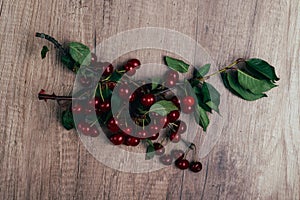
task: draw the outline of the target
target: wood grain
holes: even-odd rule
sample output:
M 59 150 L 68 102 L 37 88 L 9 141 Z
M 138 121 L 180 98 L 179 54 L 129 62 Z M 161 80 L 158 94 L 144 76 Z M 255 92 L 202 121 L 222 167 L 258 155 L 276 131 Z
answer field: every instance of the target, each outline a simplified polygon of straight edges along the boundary
M 202 0 L 166 1 L 102 0 L 97 1 L 79 0 L 54 1 L 22 0 L 1 0 L 0 5 L 0 82 L 1 88 L 0 111 L 0 199 L 7 199 L 300 199 L 300 109 L 299 104 L 300 90 L 299 73 L 300 49 L 300 4 L 298 0 L 246 0 L 216 1 Z M 179 31 L 198 41 L 211 55 L 219 67 L 227 64 L 239 57 L 260 57 L 267 60 L 275 66 L 280 78 L 279 87 L 268 93 L 269 97 L 255 102 L 245 102 L 224 91 L 222 102 L 228 112 L 224 113 L 223 118 L 227 122 L 222 128 L 221 136 L 217 144 L 207 157 L 203 159 L 204 169 L 200 174 L 193 174 L 188 171 L 183 172 L 171 167 L 150 173 L 134 174 L 120 172 L 109 168 L 97 161 L 86 149 L 74 132 L 64 131 L 59 122 L 59 110 L 54 102 L 39 102 L 35 96 L 41 88 L 60 94 L 67 94 L 71 91 L 74 80 L 73 74 L 61 66 L 52 46 L 46 59 L 40 60 L 40 49 L 46 42 L 33 37 L 36 31 L 49 33 L 61 41 L 80 41 L 93 48 L 100 42 L 122 31 L 148 26 L 163 27 Z M 137 57 L 144 61 L 160 62 L 157 56 L 143 51 L 129 53 L 126 57 Z

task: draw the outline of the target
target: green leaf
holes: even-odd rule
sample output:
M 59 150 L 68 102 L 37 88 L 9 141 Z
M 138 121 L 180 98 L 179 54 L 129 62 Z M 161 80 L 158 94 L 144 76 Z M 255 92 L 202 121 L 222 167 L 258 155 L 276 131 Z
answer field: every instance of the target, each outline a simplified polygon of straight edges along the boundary
M 152 159 L 155 155 L 155 150 L 153 145 L 150 145 L 147 147 L 145 159 L 148 160 Z
M 67 55 L 62 55 L 61 58 L 62 63 L 69 69 L 76 73 L 79 69 L 80 65 L 79 67 L 78 64 L 71 58 L 69 54 L 65 54 Z
M 195 78 L 202 78 L 209 72 L 211 64 L 205 64 L 205 65 L 199 68 L 197 68 L 195 67 L 193 75 Z
M 170 101 L 164 100 L 162 100 L 157 102 L 151 106 L 149 111 L 147 112 L 155 112 L 163 116 L 165 116 L 171 112 L 171 111 L 178 110 L 178 108 Z
M 185 73 L 188 72 L 189 64 L 186 63 L 181 60 L 176 59 L 171 57 L 165 56 L 165 60 L 167 65 L 170 69 L 172 69 L 181 73 Z
M 47 52 L 49 52 L 49 50 L 47 46 L 43 46 L 43 47 L 41 51 L 41 56 L 43 60 L 46 56 Z
M 74 128 L 75 126 L 72 112 L 68 109 L 62 112 L 62 124 L 66 130 L 69 130 Z
M 203 102 L 207 105 L 212 109 L 216 111 L 216 112 L 220 112 L 219 111 L 218 107 L 220 103 L 220 94 L 211 84 L 204 82 L 202 85 L 201 91 L 203 96 Z
M 237 80 L 238 79 L 234 77 L 230 74 L 228 74 L 226 75 L 229 87 L 233 90 L 242 98 L 249 101 L 253 101 L 259 99 L 263 97 L 265 97 L 268 95 L 262 94 L 254 94 L 248 90 L 242 87 Z
M 203 100 L 203 94 L 201 88 L 199 86 L 195 86 L 194 85 L 193 90 L 196 95 L 198 105 L 204 109 L 204 110 L 208 112 L 212 112 L 212 110 Z
M 260 94 L 264 92 L 268 91 L 273 88 L 277 86 L 270 81 L 268 80 L 260 80 L 255 78 L 244 72 L 240 70 L 238 70 L 238 81 L 242 87 L 251 91 L 252 93 L 256 94 Z
M 252 72 L 256 73 L 255 72 L 259 75 L 263 75 L 267 80 L 278 81 L 279 79 L 276 74 L 275 71 L 274 67 L 270 65 L 270 64 L 263 60 L 257 58 L 253 58 L 246 61 L 246 68 L 248 68 L 253 71 Z
M 195 111 L 197 111 L 194 116 L 195 116 L 195 119 L 198 124 L 202 127 L 204 131 L 206 131 L 209 124 L 209 120 L 208 116 L 206 112 L 201 106 L 197 105 L 197 110 Z
M 121 73 L 116 70 L 115 69 L 109 78 L 110 81 L 117 82 L 121 79 L 124 74 L 125 73 Z
M 88 66 L 90 64 L 91 60 L 91 53 L 89 48 L 85 45 L 81 43 L 75 42 L 71 42 L 69 45 L 69 52 L 71 56 L 74 60 L 76 62 L 80 64 L 78 65 L 83 65 Z

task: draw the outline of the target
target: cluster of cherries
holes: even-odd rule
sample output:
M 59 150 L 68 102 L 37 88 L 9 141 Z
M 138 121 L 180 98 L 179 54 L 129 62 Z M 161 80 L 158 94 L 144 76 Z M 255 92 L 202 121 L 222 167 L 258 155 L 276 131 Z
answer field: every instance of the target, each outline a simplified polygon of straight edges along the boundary
M 164 78 L 165 82 L 155 88 L 150 84 L 143 84 L 135 82 L 131 80 L 120 82 L 111 79 L 114 73 L 128 76 L 133 76 L 140 67 L 141 63 L 138 59 L 130 59 L 121 69 L 114 69 L 113 65 L 109 64 L 101 69 L 102 73 L 99 89 L 100 90 L 108 89 L 111 92 L 106 96 L 96 96 L 87 102 L 72 105 L 71 109 L 72 113 L 77 115 L 82 116 L 82 120 L 77 124 L 77 128 L 82 134 L 93 137 L 99 136 L 99 132 L 96 127 L 85 121 L 85 116 L 93 112 L 100 118 L 99 122 L 106 135 L 112 144 L 117 145 L 135 146 L 139 145 L 142 140 L 146 141 L 155 141 L 151 144 L 155 150 L 155 154 L 160 156 L 159 161 L 165 165 L 170 165 L 175 159 L 175 165 L 180 169 L 185 169 L 190 168 L 191 171 L 196 172 L 201 171 L 202 167 L 201 163 L 195 160 L 190 162 L 186 159 L 187 151 L 186 153 L 181 150 L 172 150 L 170 154 L 165 154 L 165 148 L 162 143 L 169 142 L 177 143 L 182 140 L 181 135 L 185 133 L 187 129 L 186 123 L 179 119 L 181 112 L 188 114 L 194 112 L 195 99 L 191 96 L 187 96 L 179 98 L 170 92 L 169 88 L 175 87 L 179 80 L 179 75 L 177 71 L 170 70 L 166 73 Z M 169 112 L 166 116 L 162 116 L 155 112 L 149 112 L 150 106 L 161 100 L 169 101 L 178 108 Z M 117 89 L 117 94 L 122 103 L 129 103 L 129 109 L 123 106 L 117 115 L 113 116 L 112 111 L 111 94 L 114 89 Z M 90 86 L 91 82 L 88 77 L 82 76 L 79 80 L 82 85 L 86 87 Z M 97 56 L 92 55 L 92 65 L 97 66 Z M 126 112 L 130 113 L 131 121 L 121 114 Z M 159 138 L 160 132 L 164 132 L 164 136 Z M 134 90 L 137 84 L 141 86 Z M 120 86 L 116 87 L 118 82 Z M 157 139 L 161 139 L 160 143 Z

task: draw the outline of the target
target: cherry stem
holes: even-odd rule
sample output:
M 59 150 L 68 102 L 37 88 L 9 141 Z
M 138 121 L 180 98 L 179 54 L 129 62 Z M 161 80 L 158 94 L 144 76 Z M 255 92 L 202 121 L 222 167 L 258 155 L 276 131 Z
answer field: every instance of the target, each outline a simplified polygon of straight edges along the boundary
M 66 52 L 62 45 L 55 39 L 52 37 L 48 35 L 43 33 L 38 33 L 38 32 L 34 35 L 37 37 L 48 40 L 50 42 L 53 44 L 54 44 L 55 47 L 59 49 L 60 52 L 64 55 L 66 55 Z
M 204 81 L 210 78 L 211 77 L 226 71 L 230 69 L 233 69 L 234 66 L 241 62 L 245 62 L 245 59 L 241 58 L 238 59 L 229 65 L 213 73 L 202 78 L 199 78 L 200 81 Z

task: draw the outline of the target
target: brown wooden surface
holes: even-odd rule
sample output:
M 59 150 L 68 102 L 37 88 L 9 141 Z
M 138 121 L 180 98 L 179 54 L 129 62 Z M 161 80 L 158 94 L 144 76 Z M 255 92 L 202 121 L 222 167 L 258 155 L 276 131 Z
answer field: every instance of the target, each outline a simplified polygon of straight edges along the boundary
M 1 87 L 0 112 L 0 199 L 300 199 L 300 152 L 299 109 L 300 86 L 299 79 L 300 4 L 298 0 L 277 0 L 247 1 L 237 0 L 224 1 L 206 0 L 165 1 L 151 0 L 146 1 L 136 0 L 97 0 L 93 1 L 83 0 L 50 1 L 26 0 L 0 0 L 0 83 Z M 221 136 L 213 151 L 203 159 L 204 169 L 200 174 L 194 174 L 188 171 L 183 172 L 171 167 L 151 173 L 137 174 L 124 173 L 108 168 L 96 160 L 84 147 L 75 132 L 65 131 L 58 121 L 58 108 L 54 102 L 42 103 L 35 98 L 41 88 L 61 94 L 68 94 L 71 90 L 74 79 L 73 74 L 63 67 L 52 51 L 44 61 L 40 59 L 41 46 L 48 43 L 33 37 L 36 31 L 48 33 L 61 41 L 80 41 L 92 47 L 97 43 L 121 31 L 148 26 L 167 27 L 186 34 L 196 40 L 207 49 L 218 65 L 224 65 L 239 57 L 260 57 L 267 60 L 274 65 L 281 79 L 279 87 L 268 93 L 269 97 L 255 102 L 245 102 L 228 93 L 223 97 L 229 112 L 226 119 L 228 123 L 223 127 Z M 142 53 L 130 55 L 145 60 L 148 56 Z

